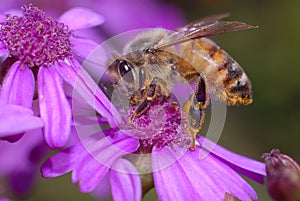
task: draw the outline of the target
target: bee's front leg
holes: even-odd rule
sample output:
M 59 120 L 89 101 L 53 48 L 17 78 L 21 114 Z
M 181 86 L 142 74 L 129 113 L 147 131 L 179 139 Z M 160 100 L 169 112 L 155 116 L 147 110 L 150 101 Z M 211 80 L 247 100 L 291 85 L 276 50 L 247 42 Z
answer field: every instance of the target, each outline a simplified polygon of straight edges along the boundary
M 192 139 L 192 145 L 189 149 L 195 149 L 195 142 L 197 133 L 200 131 L 202 124 L 204 120 L 205 110 L 207 107 L 209 103 L 209 97 L 206 84 L 206 81 L 203 74 L 199 73 L 196 78 L 198 82 L 197 87 L 194 92 L 189 98 L 184 105 L 183 110 L 185 113 L 187 117 L 188 125 L 186 125 L 186 129 L 189 133 Z
M 158 94 L 158 90 L 159 86 L 157 83 L 158 83 L 159 79 L 158 77 L 154 77 L 150 84 L 149 85 L 145 90 L 146 90 L 143 100 L 137 106 L 130 118 L 128 122 L 127 121 L 127 125 L 130 125 L 131 121 L 135 118 L 143 114 L 150 106 L 152 101 L 156 98 Z

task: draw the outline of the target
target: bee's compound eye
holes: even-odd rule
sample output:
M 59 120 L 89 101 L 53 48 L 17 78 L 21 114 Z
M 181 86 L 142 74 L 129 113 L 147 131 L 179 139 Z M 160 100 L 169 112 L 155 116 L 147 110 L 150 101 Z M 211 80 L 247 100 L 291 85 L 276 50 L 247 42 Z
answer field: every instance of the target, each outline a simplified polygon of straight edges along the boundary
M 116 60 L 116 63 L 119 63 L 119 70 L 120 74 L 122 77 L 126 74 L 132 70 L 132 67 L 130 63 L 126 61 L 122 61 Z
M 134 77 L 134 72 L 131 70 L 133 69 L 131 64 L 129 62 L 125 61 L 119 61 L 119 70 L 120 76 L 125 80 L 123 81 L 129 82 L 133 82 L 135 75 Z

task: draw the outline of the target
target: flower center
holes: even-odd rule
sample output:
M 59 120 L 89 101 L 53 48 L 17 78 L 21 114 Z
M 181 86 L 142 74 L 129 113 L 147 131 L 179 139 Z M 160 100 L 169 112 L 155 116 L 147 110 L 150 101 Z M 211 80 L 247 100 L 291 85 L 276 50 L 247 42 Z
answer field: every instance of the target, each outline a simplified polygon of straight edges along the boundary
M 70 42 L 70 37 L 72 37 L 71 31 L 69 31 L 67 26 L 57 21 L 51 17 L 46 17 L 44 12 L 31 5 L 28 6 L 23 6 L 23 16 L 14 16 L 8 15 L 5 21 L 0 24 L 0 40 L 6 47 L 9 51 L 11 55 L 30 67 L 38 66 L 39 67 L 52 65 L 55 61 L 64 59 L 73 55 Z
M 173 148 L 180 146 L 185 148 L 189 148 L 192 143 L 190 136 L 184 127 L 187 121 L 182 113 L 178 103 L 174 102 L 167 102 L 152 106 L 151 106 L 149 110 L 144 114 L 134 119 L 133 120 L 130 125 L 130 129 L 133 130 L 134 135 L 140 139 L 141 150 L 151 150 L 154 146 L 159 149 L 160 149 L 166 146 Z M 129 117 L 130 117 L 136 107 L 132 107 L 129 113 Z

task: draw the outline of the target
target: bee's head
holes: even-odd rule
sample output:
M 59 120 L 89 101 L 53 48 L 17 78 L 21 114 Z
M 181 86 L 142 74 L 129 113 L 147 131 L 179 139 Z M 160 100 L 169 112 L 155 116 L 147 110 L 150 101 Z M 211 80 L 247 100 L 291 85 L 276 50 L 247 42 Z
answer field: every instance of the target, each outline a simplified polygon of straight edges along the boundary
M 135 71 L 134 73 L 134 68 L 131 62 L 125 59 L 115 59 L 108 67 L 107 72 L 108 76 L 113 79 L 114 82 L 116 83 L 121 81 L 127 83 L 134 83 L 136 76 Z

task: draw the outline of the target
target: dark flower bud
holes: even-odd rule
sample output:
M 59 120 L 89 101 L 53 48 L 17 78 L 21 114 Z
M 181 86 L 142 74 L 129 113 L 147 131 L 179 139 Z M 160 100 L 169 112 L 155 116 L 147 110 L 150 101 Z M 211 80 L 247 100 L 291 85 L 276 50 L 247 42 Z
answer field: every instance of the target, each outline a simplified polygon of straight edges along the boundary
M 300 168 L 298 164 L 294 160 L 288 156 L 280 153 L 279 149 L 273 149 L 270 153 L 266 153 L 262 156 L 265 160 L 266 165 L 267 181 L 267 188 L 270 195 L 274 200 L 279 201 L 300 201 Z

